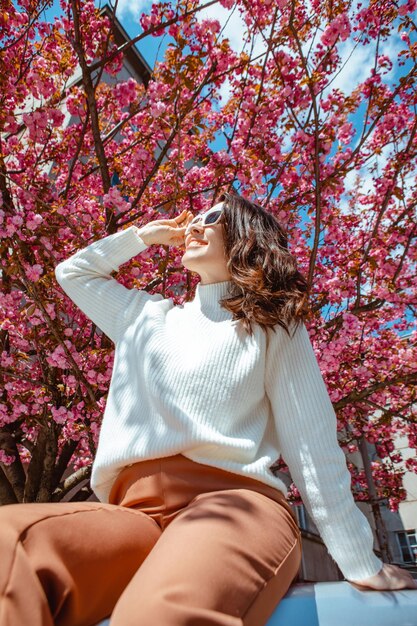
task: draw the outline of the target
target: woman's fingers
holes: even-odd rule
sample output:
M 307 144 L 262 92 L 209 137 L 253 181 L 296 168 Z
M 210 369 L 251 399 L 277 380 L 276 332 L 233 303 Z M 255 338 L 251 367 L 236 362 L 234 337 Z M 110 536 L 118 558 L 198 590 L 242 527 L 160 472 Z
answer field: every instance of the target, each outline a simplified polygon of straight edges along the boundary
M 386 568 L 387 574 L 394 583 L 398 585 L 397 589 L 398 588 L 417 588 L 417 584 L 416 582 L 408 571 L 404 570 L 399 567 L 392 564 L 386 564 Z
M 185 208 L 180 214 L 173 218 L 166 218 L 154 220 L 150 222 L 146 225 L 147 229 L 151 232 L 151 242 L 156 245 L 183 245 L 184 243 L 186 229 L 189 223 L 193 218 L 193 214 Z
M 387 590 L 397 590 L 406 588 L 417 589 L 417 583 L 412 577 L 410 573 L 392 564 L 388 564 L 384 563 L 382 570 L 376 575 L 364 580 L 359 581 L 351 580 L 352 583 L 360 587 L 366 587 L 380 591 Z
M 169 226 L 176 229 L 181 228 L 185 228 L 191 220 L 193 216 L 189 211 L 185 210 L 174 218 L 157 220 L 158 224 L 165 225 Z M 183 223 L 186 226 L 182 226 Z

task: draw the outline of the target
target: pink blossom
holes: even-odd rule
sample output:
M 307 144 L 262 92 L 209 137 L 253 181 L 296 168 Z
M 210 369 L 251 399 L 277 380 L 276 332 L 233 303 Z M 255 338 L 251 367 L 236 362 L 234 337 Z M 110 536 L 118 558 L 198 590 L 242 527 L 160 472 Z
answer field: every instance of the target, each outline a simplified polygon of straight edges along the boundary
M 323 44 L 329 47 L 333 45 L 340 35 L 341 40 L 344 41 L 346 40 L 350 33 L 351 29 L 349 18 L 346 13 L 342 13 L 337 16 L 327 27 L 321 38 Z
M 10 423 L 14 422 L 15 421 L 15 417 L 12 412 L 9 411 L 6 404 L 2 403 L 0 403 L 0 424 L 3 425 Z M 8 365 L 12 365 L 12 363 L 8 364 L 4 362 L 4 359 L 2 359 L 2 365 L 6 366 Z
M 42 225 L 43 219 L 42 215 L 38 214 L 34 214 L 31 210 L 28 214 L 28 218 L 26 222 L 26 226 L 32 231 L 36 230 L 41 223 Z
M 350 143 L 352 139 L 353 133 L 353 126 L 351 122 L 346 122 L 340 126 L 337 131 L 337 136 L 341 143 L 346 144 Z
M 62 406 L 58 408 L 54 407 L 51 407 L 51 410 L 52 416 L 54 420 L 57 424 L 63 424 L 66 422 L 68 414 L 67 409 Z
M 129 209 L 129 204 L 122 196 L 119 189 L 116 187 L 111 187 L 108 192 L 108 193 L 103 196 L 103 206 L 116 209 L 116 213 L 124 212 Z
M 131 77 L 125 82 L 121 83 L 117 83 L 115 87 L 115 96 L 118 101 L 119 105 L 122 107 L 126 106 L 136 100 L 138 96 L 138 85 L 136 81 Z
M 68 362 L 67 357 L 61 344 L 60 344 L 54 349 L 55 350 L 46 357 L 46 361 L 52 366 L 57 367 L 65 370 L 68 366 Z
M 58 109 L 49 108 L 48 111 L 49 117 L 53 126 L 56 127 L 60 127 L 64 121 L 65 117 L 64 113 Z
M 166 107 L 163 103 L 159 102 L 155 102 L 151 104 L 151 108 L 150 109 L 152 117 L 157 118 L 161 116 L 165 113 L 166 109 Z
M 28 279 L 34 282 L 38 281 L 41 276 L 43 272 L 43 269 L 41 265 L 37 264 L 34 265 L 29 267 L 28 267 L 25 272 Z
M 401 17 L 402 16 L 406 15 L 407 13 L 411 13 L 416 10 L 417 4 L 417 0 L 408 0 L 405 4 L 400 6 L 398 9 L 398 13 Z
M 417 475 L 417 459 L 415 458 L 410 458 L 405 461 L 405 466 L 407 470 L 407 471 L 416 473 Z
M 15 455 L 11 455 L 7 454 L 4 450 L 0 449 L 0 463 L 4 464 L 6 466 L 10 466 L 15 460 Z

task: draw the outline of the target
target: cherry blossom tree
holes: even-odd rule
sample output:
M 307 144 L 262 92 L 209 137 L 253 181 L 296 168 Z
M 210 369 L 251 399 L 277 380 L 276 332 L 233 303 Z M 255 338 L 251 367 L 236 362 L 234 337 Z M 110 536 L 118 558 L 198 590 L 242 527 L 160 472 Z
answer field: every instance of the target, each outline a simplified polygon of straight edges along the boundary
M 417 222 L 416 217 L 417 88 L 415 0 L 374 0 L 355 5 L 349 0 L 229 0 L 160 2 L 140 17 L 135 38 L 118 48 L 113 38 L 112 21 L 88 0 L 61 0 L 61 15 L 48 23 L 41 17 L 50 0 L 4 0 L 0 14 L 1 41 L 0 64 L 0 195 L 1 297 L 0 503 L 86 499 L 91 493 L 88 483 L 112 370 L 114 344 L 64 295 L 55 278 L 54 267 L 78 249 L 117 230 L 189 208 L 196 212 L 208 207 L 218 192 L 233 189 L 265 206 L 279 218 L 288 230 L 290 246 L 308 280 L 312 310 L 307 326 L 338 418 L 340 442 L 347 454 L 363 449 L 364 442 L 374 442 L 379 458 L 362 468 L 348 461 L 355 498 L 374 503 L 386 498 L 394 512 L 405 495 L 402 483 L 404 467 L 392 441 L 396 432 L 408 436 L 410 448 L 417 448 L 416 397 Z M 120 268 L 117 279 L 126 286 L 162 293 L 180 303 L 192 297 L 198 277 L 181 266 L 182 249 L 155 245 Z M 107 82 L 105 76 L 118 77 L 126 50 L 145 38 L 170 36 L 164 58 L 156 64 L 147 87 L 134 80 Z M 217 5 L 240 17 L 242 50 L 232 47 L 219 22 L 204 12 Z M 338 85 L 338 75 L 360 77 L 347 92 Z M 355 50 L 368 59 L 368 71 L 349 60 Z M 417 472 L 417 460 L 409 459 L 406 469 Z M 78 67 L 82 83 L 70 83 Z M 297 503 L 299 495 L 293 484 L 290 499 Z

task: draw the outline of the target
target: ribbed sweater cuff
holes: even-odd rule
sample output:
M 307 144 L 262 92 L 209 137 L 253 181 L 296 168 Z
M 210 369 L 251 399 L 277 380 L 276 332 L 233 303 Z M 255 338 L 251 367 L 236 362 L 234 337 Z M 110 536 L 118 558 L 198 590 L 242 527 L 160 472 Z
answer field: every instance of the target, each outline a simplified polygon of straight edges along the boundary
M 114 236 L 106 237 L 99 241 L 97 246 L 105 258 L 109 259 L 116 270 L 122 265 L 149 247 L 139 235 L 137 226 L 131 226 L 123 230 L 118 231 Z
M 337 559 L 338 564 L 344 576 L 347 580 L 355 580 L 359 581 L 375 575 L 381 570 L 383 563 L 373 552 L 367 551 L 360 554 L 353 551 L 349 556 L 345 553 L 338 555 L 333 552 L 333 558 Z

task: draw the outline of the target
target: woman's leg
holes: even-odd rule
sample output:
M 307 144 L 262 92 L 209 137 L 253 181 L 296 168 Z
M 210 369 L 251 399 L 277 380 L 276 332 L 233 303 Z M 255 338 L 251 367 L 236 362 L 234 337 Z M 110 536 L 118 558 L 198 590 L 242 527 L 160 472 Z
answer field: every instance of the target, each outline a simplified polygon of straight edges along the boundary
M 110 621 L 111 626 L 148 626 L 153 623 L 168 626 L 259 626 L 264 625 L 297 575 L 301 560 L 301 535 L 289 505 L 246 487 L 205 492 L 198 495 L 176 515 L 168 515 L 169 521 L 158 541 L 117 602 Z M 188 491 L 195 476 L 190 470 L 188 483 L 184 478 L 185 474 L 181 473 L 183 488 Z M 207 483 L 202 489 L 207 488 L 212 470 L 206 467 Z M 246 483 L 244 478 L 235 477 L 237 483 Z M 164 495 L 171 493 L 168 484 Z M 204 471 L 204 466 L 200 466 L 197 471 Z M 215 477 L 218 485 L 220 476 Z
M 0 508 L 0 626 L 91 626 L 110 614 L 119 596 L 161 535 L 161 530 L 157 523 L 141 511 L 115 505 L 92 502 L 75 503 L 34 503 L 6 505 Z

